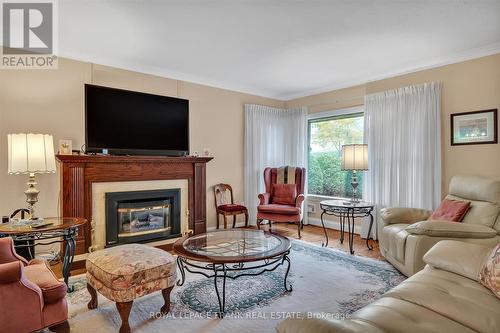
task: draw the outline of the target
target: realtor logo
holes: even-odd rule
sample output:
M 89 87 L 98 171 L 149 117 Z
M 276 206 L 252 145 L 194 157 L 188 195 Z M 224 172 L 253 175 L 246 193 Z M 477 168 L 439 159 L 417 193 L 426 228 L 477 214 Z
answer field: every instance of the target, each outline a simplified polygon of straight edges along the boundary
M 57 58 L 54 56 L 55 16 L 55 12 L 56 2 L 48 0 L 42 1 L 25 2 L 11 1 L 7 0 L 2 2 L 2 39 L 3 43 L 1 68 L 23 69 L 44 68 L 57 68 L 56 63 Z

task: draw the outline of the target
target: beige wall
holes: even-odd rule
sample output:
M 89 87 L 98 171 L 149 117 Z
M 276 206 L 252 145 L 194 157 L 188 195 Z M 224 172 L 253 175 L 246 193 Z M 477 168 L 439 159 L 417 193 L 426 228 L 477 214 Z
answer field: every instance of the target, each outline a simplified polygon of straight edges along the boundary
M 244 124 L 243 103 L 265 104 L 279 107 L 308 105 L 312 113 L 345 108 L 363 104 L 364 93 L 372 93 L 425 82 L 438 81 L 443 82 L 442 104 L 443 194 L 450 179 L 454 174 L 476 174 L 490 176 L 500 176 L 500 145 L 449 146 L 449 113 L 470 111 L 500 107 L 500 54 L 491 56 L 369 83 L 353 87 L 284 102 L 205 86 L 67 59 L 60 59 L 58 70 L 0 70 L 0 214 L 5 215 L 15 208 L 24 206 L 24 191 L 26 176 L 7 176 L 6 134 L 14 132 L 37 132 L 54 134 L 55 142 L 60 139 L 73 139 L 74 149 L 84 143 L 84 120 L 83 83 L 91 83 L 190 99 L 191 151 L 201 152 L 203 148 L 210 148 L 214 159 L 207 167 L 207 186 L 218 182 L 228 182 L 234 186 L 236 202 L 243 201 L 243 142 Z M 38 179 L 41 192 L 38 210 L 41 216 L 57 214 L 57 202 L 59 187 L 57 175 L 40 175 Z M 209 226 L 215 226 L 215 217 L 211 188 L 207 187 L 207 217 Z
M 419 83 L 438 81 L 442 82 L 442 115 L 441 119 L 442 139 L 442 192 L 446 193 L 451 177 L 458 174 L 469 174 L 496 177 L 500 177 L 500 144 L 496 144 L 461 146 L 451 146 L 450 139 L 450 114 L 455 113 L 488 109 L 500 109 L 500 54 L 423 71 L 367 84 L 366 90 L 368 94 Z
M 417 72 L 410 74 L 367 83 L 359 86 L 293 100 L 286 103 L 287 106 L 312 105 L 311 112 L 315 112 L 338 109 L 363 104 L 363 98 L 356 98 L 359 96 L 426 82 L 439 81 L 443 83 L 442 94 L 442 173 L 443 177 L 442 184 L 444 194 L 452 176 L 458 174 L 470 174 L 500 177 L 500 144 L 461 146 L 450 146 L 450 114 L 455 113 L 488 109 L 500 108 L 500 54 L 495 55 Z M 336 100 L 340 102 L 328 105 L 323 103 Z
M 338 90 L 288 101 L 285 106 L 311 105 L 310 112 L 314 113 L 323 111 L 340 109 L 363 104 L 363 95 L 416 84 L 435 81 L 442 81 L 442 191 L 445 195 L 451 177 L 458 174 L 471 174 L 496 177 L 500 177 L 500 144 L 461 146 L 450 146 L 450 114 L 455 113 L 488 109 L 500 108 L 500 54 L 495 55 L 440 67 L 368 83 L 350 88 Z M 319 218 L 319 214 L 312 214 L 312 218 Z M 320 201 L 312 198 L 311 202 Z
M 309 113 L 315 113 L 335 110 L 347 108 L 364 104 L 364 97 L 366 89 L 366 85 L 360 85 L 356 86 L 332 91 L 325 93 L 314 95 L 292 100 L 286 102 L 286 107 L 308 106 Z
M 210 148 L 214 159 L 207 165 L 207 218 L 209 227 L 215 226 L 215 213 L 212 193 L 210 186 L 219 182 L 226 182 L 232 184 L 235 191 L 235 200 L 239 202 L 243 201 L 243 173 L 244 103 L 253 103 L 284 107 L 284 102 L 150 75 L 60 58 L 58 70 L 0 70 L 0 215 L 6 215 L 16 208 L 25 206 L 25 197 L 23 193 L 27 177 L 22 175 L 7 175 L 7 134 L 17 132 L 36 132 L 53 134 L 56 146 L 59 139 L 73 139 L 73 149 L 79 148 L 84 142 L 84 83 L 89 83 L 190 99 L 190 147 L 192 152 L 196 151 L 201 152 L 203 148 Z M 39 216 L 52 216 L 58 213 L 59 178 L 57 174 L 37 176 L 40 192 L 40 201 L 37 205 Z

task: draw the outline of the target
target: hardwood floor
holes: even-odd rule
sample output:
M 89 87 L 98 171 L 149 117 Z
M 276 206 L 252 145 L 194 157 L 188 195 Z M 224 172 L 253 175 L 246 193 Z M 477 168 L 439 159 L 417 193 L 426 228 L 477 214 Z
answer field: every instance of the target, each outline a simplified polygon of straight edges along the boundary
M 367 257 L 379 260 L 384 260 L 384 259 L 379 250 L 378 242 L 370 240 L 370 244 L 373 246 L 373 250 L 369 250 L 366 245 L 366 240 L 361 238 L 359 235 L 354 235 L 353 244 L 353 248 L 356 255 Z M 307 242 L 313 243 L 320 246 L 325 241 L 323 229 L 321 227 L 310 225 L 305 225 L 301 232 L 302 236 L 301 240 Z M 329 238 L 329 242 L 328 247 L 340 250 L 348 253 L 349 249 L 346 231 L 343 244 L 340 243 L 340 231 L 331 229 L 327 229 L 327 233 Z M 289 237 L 291 239 L 298 239 L 297 226 L 293 224 L 283 223 L 274 223 L 272 227 L 273 232 Z M 268 230 L 268 226 L 261 226 L 261 229 Z
M 372 258 L 379 260 L 385 260 L 380 253 L 378 243 L 377 241 L 370 241 L 370 243 L 373 247 L 373 250 L 369 250 L 366 245 L 366 240 L 361 238 L 359 235 L 354 235 L 354 247 L 355 255 Z M 307 242 L 313 243 L 321 246 L 324 241 L 324 235 L 323 230 L 321 227 L 310 225 L 305 225 L 301 232 L 302 236 L 301 240 Z M 342 245 L 340 242 L 340 231 L 331 229 L 327 229 L 329 240 L 329 248 L 337 249 L 348 253 L 349 250 L 347 236 L 347 232 L 345 235 L 345 239 Z M 273 232 L 286 236 L 292 239 L 298 239 L 297 226 L 293 224 L 283 223 L 277 223 L 272 225 Z M 61 264 L 57 264 L 51 267 L 58 277 L 62 277 L 62 270 Z M 77 269 L 71 271 L 71 275 L 75 275 L 85 273 L 85 269 Z M 263 225 L 261 229 L 268 231 L 268 225 Z

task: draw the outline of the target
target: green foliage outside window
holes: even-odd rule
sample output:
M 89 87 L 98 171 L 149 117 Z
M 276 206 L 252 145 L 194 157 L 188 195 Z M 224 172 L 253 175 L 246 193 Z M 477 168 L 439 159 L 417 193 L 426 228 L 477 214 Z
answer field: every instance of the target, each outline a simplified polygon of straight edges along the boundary
M 352 197 L 352 188 L 350 184 L 352 177 L 352 171 L 341 171 L 341 153 L 342 145 L 346 144 L 363 143 L 363 125 L 364 118 L 362 114 L 349 115 L 332 118 L 314 120 L 309 122 L 309 141 L 310 145 L 308 179 L 308 193 L 328 196 L 345 197 Z M 361 196 L 363 176 L 363 172 L 357 172 L 359 185 L 358 192 L 358 196 Z

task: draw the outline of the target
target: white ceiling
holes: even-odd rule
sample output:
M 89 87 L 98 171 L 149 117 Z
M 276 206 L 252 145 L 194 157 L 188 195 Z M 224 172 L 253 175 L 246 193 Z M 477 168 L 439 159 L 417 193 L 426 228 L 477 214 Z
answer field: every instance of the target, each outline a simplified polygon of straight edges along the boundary
M 407 1 L 333 0 L 329 1 L 225 0 L 126 1 L 112 0 L 59 0 L 59 52 L 61 56 L 113 66 L 285 100 L 362 83 L 369 81 L 430 67 L 500 52 L 500 1 L 468 0 L 424 0 Z

